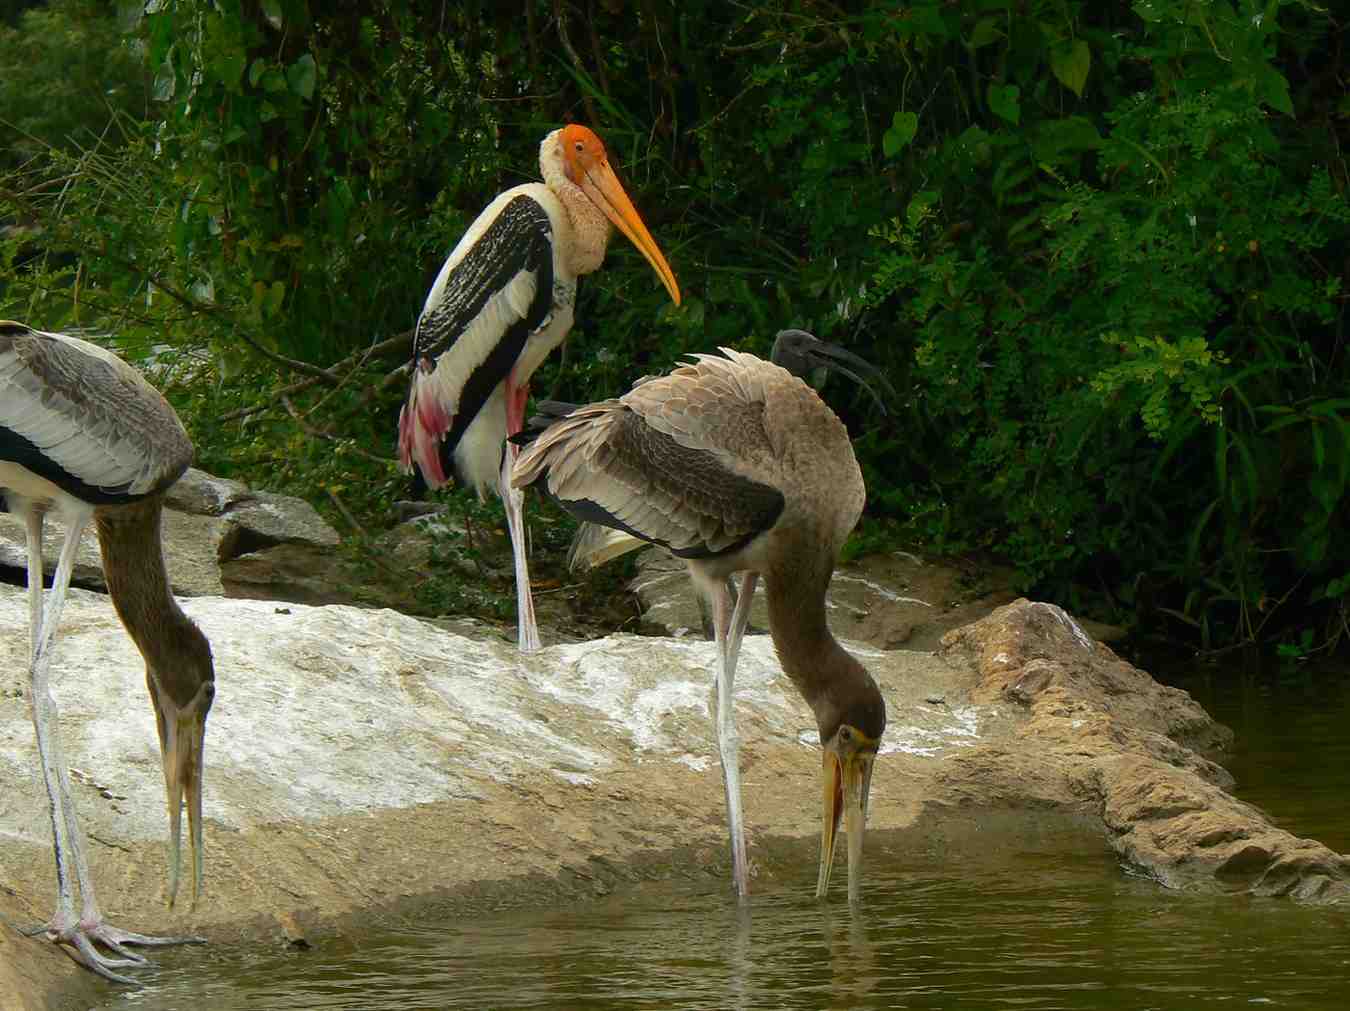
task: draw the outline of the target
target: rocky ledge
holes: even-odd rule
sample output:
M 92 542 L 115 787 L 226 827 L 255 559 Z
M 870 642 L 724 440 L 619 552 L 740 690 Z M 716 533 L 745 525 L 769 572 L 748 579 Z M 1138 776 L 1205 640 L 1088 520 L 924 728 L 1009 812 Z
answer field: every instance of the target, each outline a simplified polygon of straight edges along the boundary
M 609 890 L 635 878 L 727 872 L 722 791 L 708 711 L 714 647 L 700 639 L 623 636 L 550 647 L 528 658 L 492 637 L 469 638 L 394 611 L 198 597 L 184 603 L 214 643 L 219 691 L 208 729 L 206 782 L 207 890 L 195 912 L 164 909 L 164 813 L 156 734 L 140 661 L 104 596 L 73 590 L 56 662 L 62 731 L 103 910 L 118 925 L 154 932 L 198 931 L 220 944 L 359 930 L 414 909 L 423 917 Z M 1350 893 L 1350 859 L 1282 831 L 1227 792 L 1231 779 L 1208 756 L 1230 737 L 1184 692 L 1161 686 L 1093 639 L 1057 606 L 1018 600 L 947 634 L 937 652 L 854 648 L 882 685 L 891 718 L 873 782 L 870 829 L 920 847 L 958 821 L 998 833 L 1009 824 L 1072 825 L 1083 846 L 1111 847 L 1124 861 L 1169 887 L 1234 890 L 1334 902 Z M 769 639 L 748 637 L 736 682 L 751 854 L 761 885 L 810 857 L 817 826 L 819 752 L 811 716 L 777 667 Z M 48 824 L 24 684 L 26 636 L 0 637 L 0 916 L 14 924 L 35 923 L 49 915 L 54 891 Z M 44 941 L 0 930 L 0 989 L 20 1007 L 86 1006 L 101 984 Z M 0 584 L 0 627 L 24 628 L 25 590 Z

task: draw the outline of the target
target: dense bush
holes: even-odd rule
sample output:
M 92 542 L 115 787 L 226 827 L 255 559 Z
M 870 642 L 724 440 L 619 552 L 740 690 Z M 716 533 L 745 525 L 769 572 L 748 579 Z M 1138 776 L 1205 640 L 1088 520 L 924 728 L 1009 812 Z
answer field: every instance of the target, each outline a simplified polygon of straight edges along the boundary
M 407 331 L 444 253 L 493 192 L 535 175 L 539 138 L 566 118 L 597 126 L 688 293 L 683 308 L 671 307 L 639 255 L 618 241 L 606 269 L 587 282 L 569 353 L 542 368 L 536 388 L 573 399 L 604 397 L 685 351 L 729 344 L 763 351 L 779 326 L 802 325 L 884 363 L 903 395 L 885 421 L 858 399 L 838 404 L 857 434 L 871 499 L 860 545 L 912 541 L 941 551 L 994 550 L 1015 563 L 1029 591 L 1215 643 L 1278 636 L 1299 651 L 1330 643 L 1346 628 L 1350 557 L 1344 514 L 1350 449 L 1345 280 L 1350 259 L 1344 26 L 1318 4 L 1235 0 L 1142 0 L 1136 5 L 1008 0 L 785 2 L 522 0 L 518 5 L 182 0 L 118 4 L 116 52 L 139 59 L 151 98 L 145 111 L 116 106 L 112 129 L 88 128 L 11 173 L 3 188 L 5 285 L 0 310 L 44 325 L 104 328 L 131 351 L 177 365 L 174 399 L 190 420 L 207 466 L 313 494 L 331 490 L 369 517 L 403 487 L 388 461 Z M 20 20 L 27 64 L 56 71 L 79 36 L 108 29 L 94 5 L 52 0 L 41 31 Z M 15 122 L 14 98 L 0 90 L 0 119 Z

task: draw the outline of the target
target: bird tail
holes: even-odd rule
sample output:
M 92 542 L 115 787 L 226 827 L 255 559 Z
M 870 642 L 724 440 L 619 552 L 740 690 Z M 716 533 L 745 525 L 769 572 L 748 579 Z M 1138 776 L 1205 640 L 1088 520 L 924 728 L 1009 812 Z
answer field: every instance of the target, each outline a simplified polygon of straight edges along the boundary
M 579 526 L 569 549 L 568 560 L 569 570 L 592 569 L 639 548 L 646 547 L 648 543 L 624 531 L 584 521 Z
M 398 444 L 400 470 L 411 474 L 415 464 L 420 470 L 423 478 L 429 487 L 435 488 L 445 484 L 448 478 L 442 456 L 442 444 L 451 423 L 451 413 L 440 403 L 432 373 L 414 366 L 407 400 L 400 413 Z
M 509 441 L 516 445 L 523 447 L 530 445 L 555 422 L 566 417 L 580 407 L 572 403 L 549 400 L 536 402 L 536 413 L 527 419 L 521 431 L 509 437 Z

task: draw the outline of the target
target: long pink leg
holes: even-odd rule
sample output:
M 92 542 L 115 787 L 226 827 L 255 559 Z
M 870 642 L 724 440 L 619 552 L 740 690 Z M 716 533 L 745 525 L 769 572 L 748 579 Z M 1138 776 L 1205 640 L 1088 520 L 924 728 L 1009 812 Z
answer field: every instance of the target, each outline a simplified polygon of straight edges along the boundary
M 504 505 L 512 547 L 518 612 L 518 647 L 522 653 L 532 653 L 542 648 L 533 603 L 528 569 L 523 510 L 523 490 L 511 487 L 511 475 L 515 461 L 519 454 L 519 447 L 508 441 L 504 449 L 499 488 Z M 508 435 L 515 435 L 523 428 L 525 406 L 528 396 L 528 386 L 516 386 L 509 377 L 506 382 L 507 422 Z

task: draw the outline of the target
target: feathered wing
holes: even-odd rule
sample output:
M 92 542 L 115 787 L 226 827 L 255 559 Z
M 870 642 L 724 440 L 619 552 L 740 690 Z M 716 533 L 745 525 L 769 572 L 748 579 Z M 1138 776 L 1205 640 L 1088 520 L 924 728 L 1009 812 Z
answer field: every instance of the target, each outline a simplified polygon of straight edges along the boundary
M 582 407 L 543 432 L 516 463 L 513 482 L 519 487 L 538 482 L 576 517 L 667 548 L 682 558 L 703 558 L 734 551 L 775 523 L 784 506 L 783 494 L 767 480 L 766 462 L 772 451 L 762 425 L 764 402 L 753 376 L 737 376 L 734 362 L 714 356 L 704 356 L 668 376 L 642 383 L 623 398 Z M 757 365 L 765 364 L 750 356 L 742 356 Z
M 0 322 L 0 460 L 16 463 L 84 501 L 96 504 L 123 501 L 161 491 L 174 482 L 192 462 L 193 444 L 169 404 L 134 368 L 101 347 L 76 338 L 34 330 L 20 323 Z
M 553 228 L 547 212 L 531 195 L 509 193 L 490 204 L 449 257 L 432 288 L 416 328 L 410 390 L 399 420 L 399 455 L 402 468 L 409 473 L 416 464 L 432 488 L 447 482 L 456 444 L 498 385 L 506 379 L 531 333 L 547 323 L 553 299 Z

